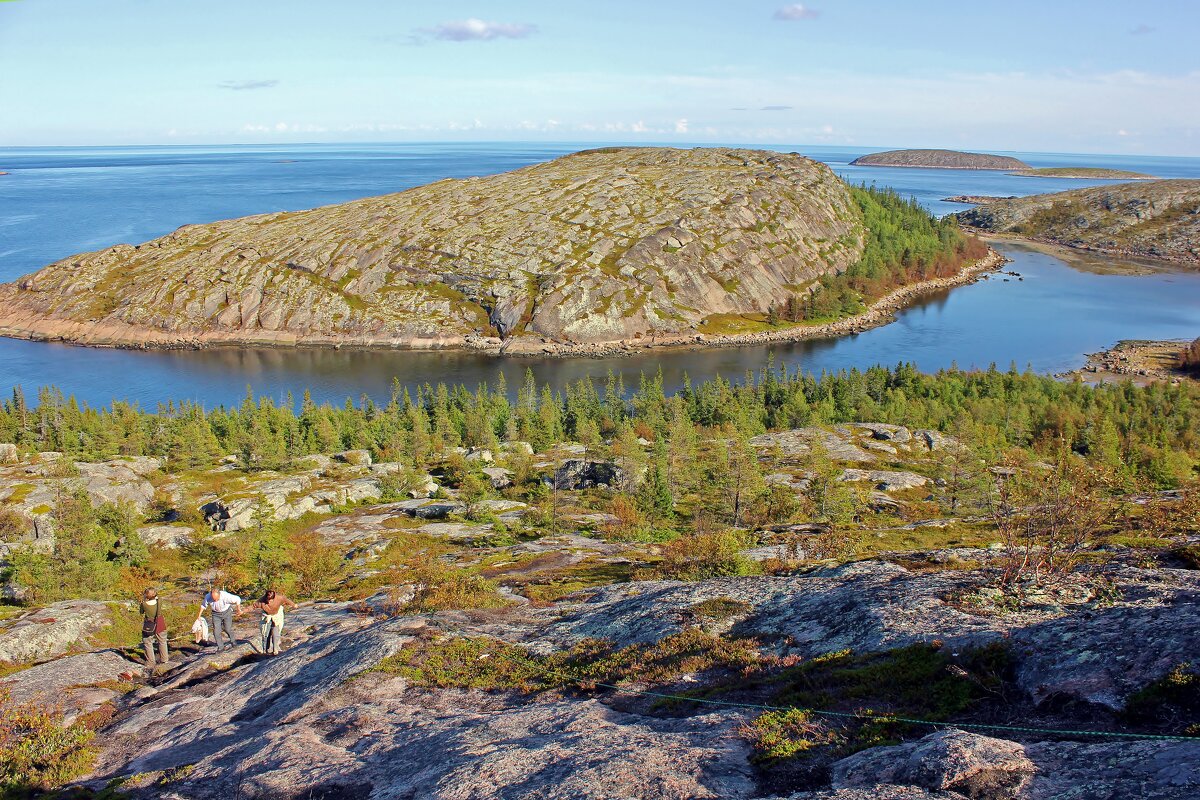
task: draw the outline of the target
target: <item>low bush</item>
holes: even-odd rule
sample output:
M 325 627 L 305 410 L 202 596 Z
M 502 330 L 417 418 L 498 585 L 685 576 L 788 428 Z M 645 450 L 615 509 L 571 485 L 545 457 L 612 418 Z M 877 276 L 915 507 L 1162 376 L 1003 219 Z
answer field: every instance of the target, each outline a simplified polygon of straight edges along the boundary
M 754 751 L 753 761 L 770 762 L 794 757 L 819 746 L 837 743 L 840 738 L 837 732 L 814 720 L 808 711 L 796 707 L 783 711 L 768 711 L 741 728 L 740 732 L 750 743 Z
M 59 714 L 32 704 L 12 702 L 8 689 L 0 686 L 0 798 L 9 799 L 36 797 L 59 786 L 89 769 L 95 757 L 95 751 L 91 745 L 94 731 L 83 725 L 64 727 Z
M 665 544 L 662 550 L 662 561 L 640 577 L 655 579 L 669 579 L 694 581 L 720 577 L 743 576 L 761 574 L 761 568 L 758 563 L 744 555 L 742 551 L 756 543 L 752 535 L 735 529 L 715 532 L 685 535 Z
M 411 579 L 416 585 L 415 594 L 404 608 L 405 613 L 425 613 L 447 610 L 494 608 L 507 606 L 511 602 L 498 593 L 496 584 L 475 573 L 449 565 L 439 560 L 431 558 L 417 565 Z

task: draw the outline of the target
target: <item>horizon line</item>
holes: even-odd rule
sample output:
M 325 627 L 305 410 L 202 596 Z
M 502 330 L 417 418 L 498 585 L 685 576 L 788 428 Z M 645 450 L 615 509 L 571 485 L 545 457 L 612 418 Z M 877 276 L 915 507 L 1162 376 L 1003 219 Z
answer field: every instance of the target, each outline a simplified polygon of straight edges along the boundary
M 667 141 L 657 142 L 593 139 L 563 139 L 545 140 L 523 139 L 422 139 L 418 140 L 362 140 L 278 142 L 145 142 L 119 144 L 52 144 L 12 145 L 0 143 L 0 152 L 19 150 L 156 148 L 194 148 L 199 147 L 230 148 L 308 147 L 414 146 L 423 145 L 527 145 L 542 146 L 559 145 L 687 148 L 716 147 L 732 147 L 742 149 L 758 149 L 796 147 L 886 151 L 890 150 L 941 149 L 963 152 L 1053 155 L 1078 155 L 1143 158 L 1198 159 L 1200 155 L 1188 155 L 1157 153 L 1118 153 L 1101 151 L 1039 150 L 1020 150 L 979 147 L 964 148 L 930 146 L 912 147 L 885 145 L 827 144 L 787 142 L 687 141 Z

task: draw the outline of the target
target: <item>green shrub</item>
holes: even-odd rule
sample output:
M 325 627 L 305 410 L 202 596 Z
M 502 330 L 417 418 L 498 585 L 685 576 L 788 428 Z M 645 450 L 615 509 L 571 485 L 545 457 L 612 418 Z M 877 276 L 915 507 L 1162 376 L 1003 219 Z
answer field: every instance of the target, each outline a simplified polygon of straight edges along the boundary
M 742 554 L 743 550 L 756 544 L 751 534 L 741 531 L 728 530 L 718 532 L 685 535 L 665 544 L 662 550 L 662 561 L 643 577 L 696 581 L 720 577 L 756 575 L 762 571 L 760 565 Z
M 838 734 L 812 719 L 811 714 L 802 709 L 795 708 L 784 711 L 768 711 L 741 728 L 741 732 L 750 742 L 754 750 L 753 761 L 768 762 L 795 757 L 815 747 L 839 742 Z
M 82 725 L 63 727 L 60 715 L 31 704 L 12 702 L 8 689 L 0 686 L 0 798 L 37 797 L 44 791 L 53 789 L 88 770 L 96 757 L 92 745 L 93 731 Z

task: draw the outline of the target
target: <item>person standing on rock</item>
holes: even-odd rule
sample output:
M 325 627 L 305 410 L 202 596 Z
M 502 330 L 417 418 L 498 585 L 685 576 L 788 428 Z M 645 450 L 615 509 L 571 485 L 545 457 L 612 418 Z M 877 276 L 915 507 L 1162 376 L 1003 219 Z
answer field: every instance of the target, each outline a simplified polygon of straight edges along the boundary
M 262 611 L 261 625 L 262 653 L 270 655 L 279 655 L 281 647 L 281 638 L 284 625 L 284 607 L 294 609 L 298 606 L 284 595 L 270 588 L 255 605 Z
M 156 590 L 152 588 L 146 588 L 139 608 L 143 618 L 142 633 L 142 642 L 148 668 L 153 671 L 157 665 L 166 665 L 169 659 L 166 628 L 166 621 L 162 614 L 162 605 L 158 600 Z M 157 645 L 157 662 L 155 649 Z
M 197 619 L 202 618 L 205 610 L 209 610 L 212 618 L 212 632 L 215 650 L 219 650 L 232 648 L 234 642 L 233 627 L 234 616 L 242 616 L 242 599 L 238 596 L 225 591 L 215 584 L 204 596 Z M 222 630 L 225 634 L 226 644 L 223 649 L 221 642 Z

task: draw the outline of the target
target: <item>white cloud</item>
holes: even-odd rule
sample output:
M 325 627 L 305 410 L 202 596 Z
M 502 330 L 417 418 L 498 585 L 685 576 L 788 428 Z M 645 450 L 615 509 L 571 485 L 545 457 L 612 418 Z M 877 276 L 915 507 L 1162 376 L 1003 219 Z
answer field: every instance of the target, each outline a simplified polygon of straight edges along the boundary
M 785 6 L 776 10 L 773 16 L 775 20 L 789 21 L 816 19 L 819 15 L 820 11 L 807 7 L 802 4 L 797 3 Z
M 227 81 L 218 84 L 218 88 L 236 91 L 242 91 L 272 88 L 278 85 L 281 81 L 274 79 L 268 80 L 249 80 Z
M 436 39 L 451 41 L 488 41 L 501 38 L 514 39 L 526 38 L 537 31 L 536 25 L 525 23 L 506 23 L 487 21 L 476 18 L 471 18 L 464 20 L 447 22 L 425 31 Z
M 688 133 L 688 120 L 685 118 L 681 118 L 675 122 L 674 131 L 677 134 L 684 134 Z

